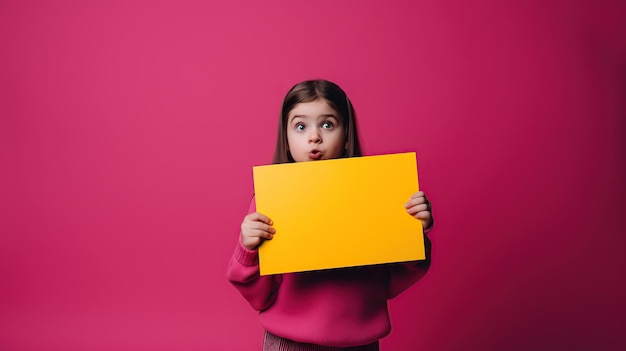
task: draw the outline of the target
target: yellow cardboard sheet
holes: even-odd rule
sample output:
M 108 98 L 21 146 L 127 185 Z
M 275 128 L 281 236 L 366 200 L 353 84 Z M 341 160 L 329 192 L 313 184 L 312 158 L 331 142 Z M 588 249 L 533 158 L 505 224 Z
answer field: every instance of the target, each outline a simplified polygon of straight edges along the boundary
M 418 178 L 415 152 L 397 154 L 260 166 L 253 167 L 255 194 L 257 211 L 266 215 L 273 220 L 276 233 L 273 239 L 264 242 L 259 248 L 260 272 L 265 275 L 418 260 L 425 259 L 422 225 L 420 221 L 407 214 L 403 204 L 418 190 Z

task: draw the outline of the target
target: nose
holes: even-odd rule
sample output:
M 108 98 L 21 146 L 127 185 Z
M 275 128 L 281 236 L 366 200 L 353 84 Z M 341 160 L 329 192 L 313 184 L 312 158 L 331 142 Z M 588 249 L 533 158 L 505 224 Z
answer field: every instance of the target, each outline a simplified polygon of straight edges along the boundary
M 311 128 L 309 132 L 308 138 L 308 142 L 311 143 L 321 143 L 322 140 L 319 131 L 315 128 Z

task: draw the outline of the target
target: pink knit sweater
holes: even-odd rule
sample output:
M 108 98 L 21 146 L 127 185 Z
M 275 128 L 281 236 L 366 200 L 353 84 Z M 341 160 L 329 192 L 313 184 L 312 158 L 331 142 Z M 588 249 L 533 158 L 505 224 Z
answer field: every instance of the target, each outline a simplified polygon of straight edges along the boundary
M 239 242 L 228 266 L 227 277 L 254 309 L 258 310 L 261 325 L 273 334 L 295 341 L 327 346 L 347 347 L 369 344 L 387 335 L 391 328 L 387 306 L 387 300 L 396 296 L 424 276 L 430 266 L 430 242 L 426 238 L 426 248 L 427 260 L 412 262 L 327 270 L 266 276 L 259 276 L 258 250 L 248 250 Z M 255 205 L 253 200 L 249 212 L 255 212 Z

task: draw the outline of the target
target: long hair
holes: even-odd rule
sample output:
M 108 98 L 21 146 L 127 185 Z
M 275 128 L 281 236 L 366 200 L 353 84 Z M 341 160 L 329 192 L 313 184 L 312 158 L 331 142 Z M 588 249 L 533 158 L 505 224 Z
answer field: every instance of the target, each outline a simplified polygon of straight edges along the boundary
M 350 101 L 344 91 L 337 84 L 324 80 L 308 80 L 297 84 L 290 89 L 283 101 L 279 122 L 276 147 L 273 162 L 275 164 L 294 162 L 288 148 L 287 131 L 288 116 L 290 111 L 299 103 L 313 102 L 320 99 L 325 101 L 341 116 L 346 134 L 346 150 L 343 157 L 352 157 L 361 156 L 361 152 L 357 129 L 354 109 Z

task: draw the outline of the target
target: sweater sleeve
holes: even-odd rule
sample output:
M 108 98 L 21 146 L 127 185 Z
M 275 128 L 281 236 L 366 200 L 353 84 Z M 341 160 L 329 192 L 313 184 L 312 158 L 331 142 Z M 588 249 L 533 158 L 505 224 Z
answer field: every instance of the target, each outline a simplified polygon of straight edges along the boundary
M 227 277 L 231 284 L 236 288 L 255 310 L 260 311 L 269 307 L 274 303 L 277 291 L 282 279 L 281 275 L 276 275 L 260 276 L 258 254 L 258 250 L 249 250 L 244 247 L 239 239 L 229 263 L 227 271 Z M 252 199 L 248 213 L 256 212 L 255 201 Z
M 259 272 L 258 255 L 258 250 L 249 250 L 243 247 L 241 243 L 238 243 L 229 264 L 227 272 L 227 276 L 229 280 L 239 291 L 255 310 L 260 311 L 269 307 L 274 303 L 277 291 L 281 281 L 281 275 L 260 276 Z
M 389 299 L 394 298 L 407 289 L 419 280 L 426 274 L 430 267 L 431 261 L 431 243 L 426 234 L 432 229 L 432 226 L 424 231 L 425 260 L 402 263 L 398 264 L 390 265 Z

